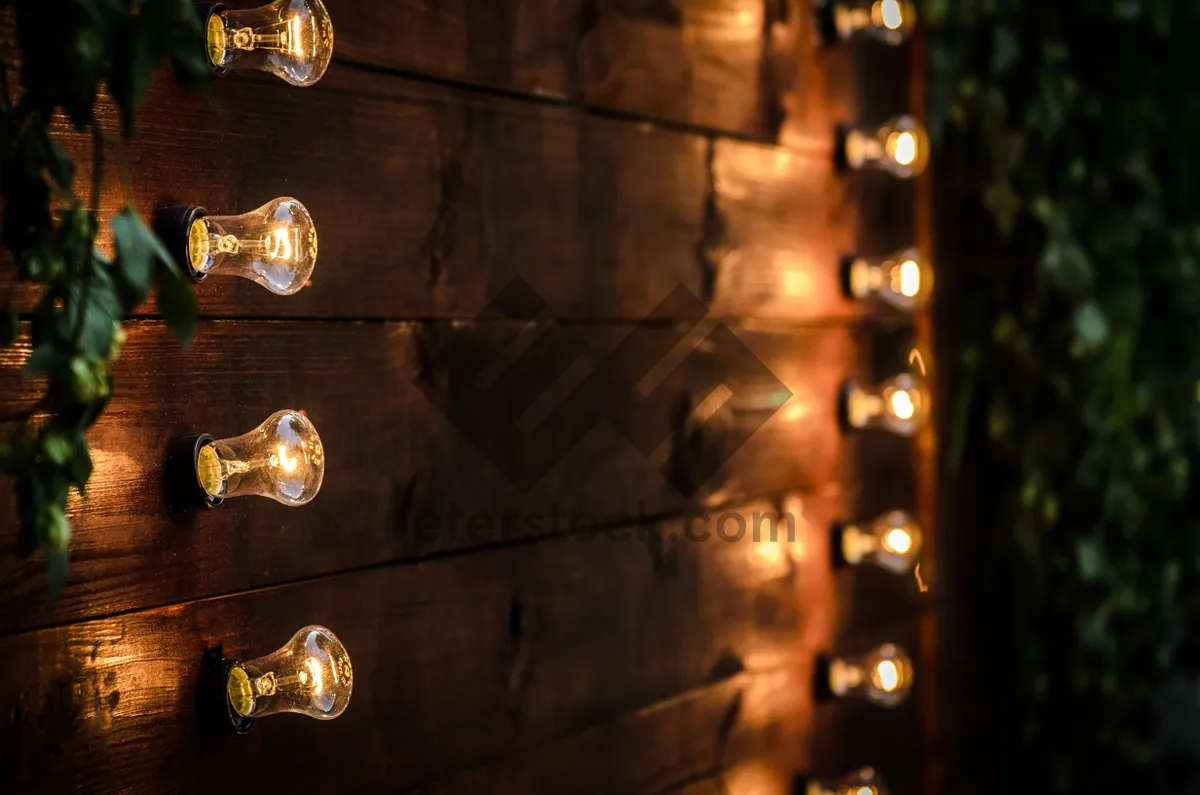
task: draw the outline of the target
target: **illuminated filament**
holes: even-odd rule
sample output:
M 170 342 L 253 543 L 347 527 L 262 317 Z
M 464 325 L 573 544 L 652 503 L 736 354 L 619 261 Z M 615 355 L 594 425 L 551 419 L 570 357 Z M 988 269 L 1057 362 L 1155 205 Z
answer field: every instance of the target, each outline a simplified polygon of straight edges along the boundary
M 913 133 L 906 131 L 889 134 L 886 145 L 889 156 L 897 163 L 902 166 L 908 166 L 914 163 L 917 158 L 917 139 Z
M 293 16 L 285 22 L 262 29 L 267 32 L 261 32 L 249 27 L 245 27 L 234 30 L 231 37 L 232 46 L 236 49 L 247 51 L 258 49 L 276 51 L 299 57 L 303 57 L 303 45 L 301 39 L 301 20 L 299 16 Z
M 873 677 L 874 682 L 882 691 L 891 692 L 897 689 L 900 684 L 900 676 L 899 671 L 895 663 L 889 660 L 884 660 L 878 662 L 874 668 Z
M 920 292 L 921 285 L 920 268 L 916 262 L 910 259 L 905 261 L 892 272 L 892 290 L 906 297 L 913 298 Z
M 901 420 L 909 420 L 915 415 L 916 407 L 911 395 L 907 390 L 897 390 L 892 395 L 890 400 L 891 410 L 894 416 Z
M 912 547 L 912 539 L 909 533 L 902 529 L 897 528 L 890 531 L 884 536 L 884 544 L 887 549 L 893 553 L 903 555 L 910 551 Z

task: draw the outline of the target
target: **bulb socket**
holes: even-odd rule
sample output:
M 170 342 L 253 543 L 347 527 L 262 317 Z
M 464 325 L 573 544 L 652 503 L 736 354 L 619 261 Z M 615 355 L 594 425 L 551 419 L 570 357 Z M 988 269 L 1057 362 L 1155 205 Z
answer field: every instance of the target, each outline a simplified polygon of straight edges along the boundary
M 851 565 L 845 556 L 844 543 L 844 536 L 847 525 L 845 522 L 838 521 L 831 523 L 830 530 L 830 562 L 833 569 L 838 570 L 847 568 Z
M 193 223 L 207 215 L 206 208 L 196 205 L 170 206 L 160 208 L 154 217 L 154 230 L 162 240 L 168 251 L 188 276 L 196 283 L 203 281 L 208 274 L 196 270 L 192 265 L 189 252 L 189 238 Z
M 844 255 L 840 261 L 839 270 L 839 279 L 842 292 L 845 299 L 852 301 L 858 298 L 854 293 L 852 279 L 852 273 L 854 264 L 858 258 L 854 255 Z
M 833 45 L 840 41 L 841 37 L 837 26 L 836 15 L 838 0 L 821 0 L 814 9 L 815 15 L 816 30 L 820 41 L 823 45 Z
M 845 174 L 852 170 L 850 164 L 847 151 L 848 141 L 850 136 L 854 129 L 850 124 L 842 123 L 835 126 L 834 139 L 834 166 L 839 174 Z
M 833 658 L 827 654 L 819 654 L 815 660 L 813 686 L 813 696 L 817 702 L 829 702 L 836 699 L 830 683 L 832 664 Z
M 214 15 L 223 12 L 227 10 L 227 6 L 223 3 L 212 0 L 200 0 L 197 4 L 202 17 L 207 46 L 208 27 L 210 18 Z M 205 60 L 209 65 L 213 73 L 219 76 L 225 76 L 229 71 L 227 68 L 213 63 L 211 58 L 205 53 Z
M 813 776 L 807 773 L 799 773 L 793 777 L 790 791 L 791 795 L 809 795 L 811 788 L 817 781 Z
M 206 650 L 201 668 L 200 709 L 201 717 L 210 728 L 218 733 L 236 735 L 246 734 L 253 725 L 256 719 L 238 714 L 228 700 L 227 685 L 230 673 L 235 665 L 241 662 L 240 658 L 224 658 L 222 645 Z
M 839 390 L 837 401 L 837 412 L 839 425 L 843 433 L 848 433 L 858 430 L 850 422 L 849 409 L 851 397 L 856 388 L 855 384 L 847 379 L 842 385 Z
M 224 498 L 212 496 L 201 486 L 197 471 L 197 461 L 201 448 L 213 441 L 213 436 L 203 434 L 198 436 L 184 437 L 173 441 L 168 449 L 164 466 L 164 473 L 168 498 L 172 508 L 176 510 L 185 510 L 203 507 L 218 507 L 224 503 Z

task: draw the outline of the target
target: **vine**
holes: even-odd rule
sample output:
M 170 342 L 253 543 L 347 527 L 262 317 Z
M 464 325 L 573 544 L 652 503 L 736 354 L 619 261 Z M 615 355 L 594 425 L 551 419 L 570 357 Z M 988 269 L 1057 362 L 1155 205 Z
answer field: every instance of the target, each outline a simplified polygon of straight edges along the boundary
M 133 207 L 128 179 L 122 170 L 126 206 L 106 224 L 114 255 L 110 258 L 96 247 L 102 228 L 98 213 L 105 159 L 120 146 L 96 119 L 97 103 L 108 101 L 119 111 L 122 140 L 130 137 L 151 76 L 169 59 L 182 83 L 195 83 L 208 77 L 200 12 L 192 0 L 19 0 L 6 10 L 19 50 L 0 65 L 0 244 L 15 264 L 16 277 L 41 289 L 35 304 L 27 308 L 15 297 L 0 310 L 0 346 L 27 339 L 31 349 L 24 372 L 37 384 L 38 398 L 16 415 L 3 418 L 9 426 L 0 448 L 0 471 L 14 478 L 19 527 L 18 552 L 26 557 L 40 547 L 45 557 L 52 594 L 61 591 L 67 579 L 71 525 L 66 509 L 70 489 L 84 493 L 93 470 L 85 434 L 102 415 L 115 389 L 110 371 L 125 338 L 122 323 L 155 288 L 159 313 L 184 344 L 189 344 L 198 312 L 193 294 L 177 265 Z M 89 196 L 75 192 L 75 164 L 60 144 L 56 132 L 70 129 L 90 135 L 92 167 Z
M 939 219 L 939 245 L 963 283 L 941 311 L 960 336 L 950 464 L 969 466 L 985 504 L 973 506 L 978 534 L 980 576 L 991 576 L 994 613 L 977 617 L 997 637 L 997 713 L 980 718 L 998 725 L 1005 791 L 1179 793 L 1194 777 L 1196 744 L 1169 731 L 1171 723 L 1200 720 L 1200 706 L 1165 698 L 1170 681 L 1193 682 L 1200 671 L 1200 493 L 1195 486 L 1200 439 L 1197 405 L 1200 346 L 1200 90 L 1194 80 L 1195 44 L 1180 34 L 1200 23 L 1200 5 L 1172 0 L 924 0 L 922 10 L 929 34 L 929 117 L 939 157 L 937 181 L 947 213 Z

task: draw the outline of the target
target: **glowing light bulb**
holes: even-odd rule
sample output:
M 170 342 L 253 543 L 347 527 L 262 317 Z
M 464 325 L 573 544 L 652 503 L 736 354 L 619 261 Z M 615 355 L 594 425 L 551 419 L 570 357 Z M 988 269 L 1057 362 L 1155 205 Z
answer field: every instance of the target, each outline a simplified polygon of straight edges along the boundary
M 270 655 L 249 661 L 227 660 L 224 694 L 231 715 L 238 719 L 253 719 L 283 712 L 292 712 L 323 720 L 334 719 L 344 712 L 349 703 L 353 686 L 353 674 L 350 658 L 345 648 L 331 631 L 321 626 L 310 625 L 301 629 L 281 648 Z
M 928 136 L 923 126 L 913 117 L 905 115 L 892 119 L 877 127 L 839 127 L 836 154 L 839 167 L 843 170 L 859 170 L 872 169 L 888 172 L 899 178 L 912 178 L 922 173 L 927 165 L 930 147 Z
M 909 0 L 826 0 L 818 8 L 819 30 L 824 43 L 829 44 L 859 38 L 871 38 L 893 46 L 898 45 L 909 37 L 915 27 L 917 17 L 915 4 Z
M 306 286 L 314 270 L 318 253 L 318 240 L 315 225 L 306 208 L 297 200 L 285 197 L 277 199 L 251 212 L 234 216 L 211 216 L 200 206 L 177 206 L 161 209 L 155 219 L 156 230 L 184 269 L 198 282 L 213 274 L 237 276 L 253 281 L 279 295 L 292 295 Z
M 864 767 L 843 777 L 835 779 L 805 779 L 806 785 L 802 791 L 803 795 L 888 795 L 888 790 L 881 777 L 871 767 Z
M 891 511 L 864 527 L 853 524 L 835 525 L 835 544 L 841 560 L 850 565 L 871 564 L 895 574 L 904 574 L 913 568 L 920 554 L 922 546 L 922 532 L 915 519 L 905 511 Z
M 257 69 L 269 72 L 296 86 L 311 86 L 323 76 L 332 57 L 334 38 L 333 29 L 329 14 L 320 0 L 278 0 L 259 8 L 244 10 L 232 10 L 220 5 L 214 6 L 208 17 L 206 28 L 207 52 L 211 64 L 219 71 L 238 69 Z
M 916 248 L 909 248 L 884 257 L 873 259 L 860 256 L 847 257 L 843 262 L 842 280 L 844 292 L 848 298 L 862 300 L 874 296 L 895 309 L 906 312 L 912 312 L 926 305 L 931 297 L 933 286 L 933 274 L 932 269 Z
M 903 650 L 893 644 L 888 643 L 862 656 L 847 658 L 836 657 L 828 660 L 827 668 L 829 693 L 838 698 L 859 697 L 883 707 L 894 707 L 904 702 L 910 692 L 913 682 L 913 671 L 911 662 Z
M 862 429 L 872 427 L 880 427 L 900 436 L 912 436 L 926 424 L 930 415 L 932 398 L 926 385 L 915 374 L 903 373 L 884 382 L 871 391 L 849 382 L 843 386 L 839 408 L 843 425 L 845 429 Z
M 181 440 L 193 450 L 192 478 L 212 505 L 219 504 L 228 498 L 253 495 L 267 497 L 288 506 L 300 506 L 308 503 L 316 496 L 322 484 L 325 461 L 322 443 L 312 423 L 299 412 L 284 410 L 272 415 L 252 432 L 233 438 L 217 440 L 204 436 Z

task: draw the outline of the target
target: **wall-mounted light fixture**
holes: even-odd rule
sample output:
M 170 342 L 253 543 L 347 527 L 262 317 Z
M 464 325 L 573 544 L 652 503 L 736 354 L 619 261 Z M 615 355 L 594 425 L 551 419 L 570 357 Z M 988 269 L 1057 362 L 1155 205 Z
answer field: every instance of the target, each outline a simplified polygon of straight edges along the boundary
M 922 535 L 920 527 L 911 515 L 903 511 L 896 510 L 887 513 L 868 524 L 834 523 L 832 530 L 832 546 L 835 562 L 841 565 L 859 566 L 869 564 L 895 574 L 903 574 L 912 570 L 919 556 L 922 546 Z
M 316 496 L 322 484 L 325 460 L 322 443 L 312 423 L 301 413 L 285 409 L 272 415 L 253 431 L 234 438 L 215 440 L 207 434 L 175 440 L 168 452 L 166 467 L 170 496 L 174 505 L 183 506 L 199 503 L 216 506 L 233 497 L 248 496 L 267 497 L 288 506 L 300 506 L 308 503 Z
M 817 26 L 822 42 L 827 45 L 858 38 L 870 38 L 895 46 L 906 40 L 915 27 L 917 17 L 915 4 L 906 0 L 824 0 L 817 5 Z
M 873 768 L 864 767 L 843 777 L 832 779 L 820 779 L 808 776 L 798 776 L 792 789 L 793 795 L 888 795 L 888 790 L 882 779 Z
M 206 655 L 202 686 L 208 714 L 223 728 L 238 733 L 246 733 L 257 718 L 285 712 L 297 713 L 323 720 L 334 719 L 344 712 L 349 703 L 353 686 L 353 676 L 350 658 L 345 648 L 331 631 L 321 626 L 310 625 L 301 629 L 281 648 L 267 656 L 252 660 L 225 658 L 220 647 L 210 650 Z
M 252 9 L 235 10 L 218 3 L 209 8 L 206 24 L 207 57 L 217 73 L 238 69 L 256 69 L 272 73 L 292 85 L 302 87 L 314 85 L 324 74 L 332 57 L 334 38 L 333 27 L 327 10 L 320 0 L 278 0 L 267 5 Z
M 313 221 L 305 206 L 293 198 L 279 198 L 248 213 L 231 216 L 211 216 L 201 205 L 163 207 L 155 216 L 155 228 L 170 252 L 194 281 L 199 282 L 211 275 L 237 276 L 256 282 L 277 295 L 292 295 L 305 287 L 314 269 L 318 253 L 318 237 Z
M 873 297 L 902 312 L 914 312 L 929 303 L 933 287 L 933 269 L 917 248 L 908 248 L 883 257 L 870 258 L 858 255 L 851 255 L 843 258 L 841 274 L 843 292 L 849 300 L 866 300 Z
M 913 178 L 923 172 L 928 162 L 930 145 L 928 136 L 923 125 L 911 116 L 903 115 L 894 118 L 877 127 L 840 125 L 836 130 L 835 163 L 840 171 L 880 170 L 903 179 Z
M 854 698 L 863 699 L 882 707 L 890 708 L 898 706 L 905 701 L 913 685 L 913 665 L 902 649 L 892 643 L 887 643 L 863 655 L 855 657 L 825 656 L 818 658 L 816 688 L 818 698 L 822 700 Z
M 929 389 L 918 376 L 908 373 L 903 373 L 881 383 L 873 389 L 865 388 L 849 381 L 844 383 L 839 398 L 839 418 L 844 431 L 849 431 L 877 427 L 887 430 L 899 436 L 909 437 L 925 426 L 930 416 L 932 399 Z

